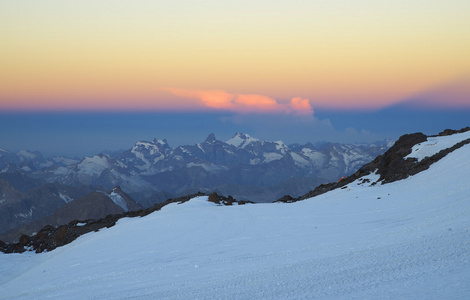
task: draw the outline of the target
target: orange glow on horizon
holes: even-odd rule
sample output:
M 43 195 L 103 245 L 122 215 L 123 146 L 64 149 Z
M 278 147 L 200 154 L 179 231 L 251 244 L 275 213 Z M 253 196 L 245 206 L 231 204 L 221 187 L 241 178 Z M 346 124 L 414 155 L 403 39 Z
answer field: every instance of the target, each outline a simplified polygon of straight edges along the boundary
M 113 4 L 87 0 L 72 2 L 51 0 L 49 6 L 36 2 L 13 1 L 0 9 L 0 30 L 3 36 L 0 51 L 0 110 L 173 110 L 177 111 L 226 110 L 239 113 L 264 112 L 311 115 L 316 108 L 351 109 L 379 109 L 419 97 L 419 106 L 469 108 L 470 91 L 454 84 L 441 88 L 449 82 L 463 80 L 468 87 L 470 67 L 470 2 L 454 1 L 425 3 L 420 1 L 406 3 L 367 0 L 359 4 L 344 0 L 326 2 L 322 1 L 254 1 L 248 3 L 230 0 L 222 2 L 207 0 L 182 6 L 174 2 L 148 2 L 115 0 Z M 154 87 L 173 87 L 166 90 Z

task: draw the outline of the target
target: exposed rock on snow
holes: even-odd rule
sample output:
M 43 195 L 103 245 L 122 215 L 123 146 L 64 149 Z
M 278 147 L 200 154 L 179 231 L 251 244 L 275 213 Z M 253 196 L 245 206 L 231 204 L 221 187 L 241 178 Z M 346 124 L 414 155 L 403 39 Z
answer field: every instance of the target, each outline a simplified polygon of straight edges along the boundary
M 450 135 L 441 135 L 433 137 L 428 137 L 428 139 L 424 142 L 414 145 L 410 154 L 405 157 L 405 159 L 410 158 L 415 158 L 419 162 L 426 158 L 431 157 L 441 151 L 448 149 L 452 147 L 460 142 L 470 139 L 470 130 L 465 132 L 457 133 Z
M 320 185 L 313 190 L 302 196 L 295 199 L 290 199 L 284 200 L 281 198 L 275 202 L 293 202 L 310 198 L 347 185 L 359 178 L 375 173 L 380 175 L 376 182 L 388 183 L 403 179 L 427 169 L 434 163 L 453 151 L 465 145 L 470 143 L 470 129 L 468 127 L 458 131 L 447 130 L 439 134 L 438 137 L 431 137 L 433 142 L 428 142 L 428 137 L 422 133 L 408 134 L 401 136 L 390 149 L 386 151 L 383 155 L 379 155 L 376 159 L 360 168 L 357 172 L 337 182 Z M 438 143 L 442 146 L 433 152 L 431 156 L 421 157 L 419 161 L 412 153 L 417 153 L 419 148 L 430 143 Z

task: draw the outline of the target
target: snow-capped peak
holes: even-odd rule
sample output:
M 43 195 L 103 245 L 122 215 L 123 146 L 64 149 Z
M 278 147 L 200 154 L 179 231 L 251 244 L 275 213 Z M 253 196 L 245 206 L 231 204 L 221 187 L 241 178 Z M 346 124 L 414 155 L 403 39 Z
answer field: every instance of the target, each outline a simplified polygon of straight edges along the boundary
M 132 149 L 132 150 L 143 149 L 141 148 L 151 151 L 155 149 L 158 149 L 158 145 L 156 143 L 144 141 L 140 141 L 135 144 L 135 145 Z
M 140 156 L 145 155 L 142 153 L 151 154 L 149 155 L 164 154 L 167 150 L 171 150 L 171 149 L 166 140 L 167 139 L 160 140 L 162 139 L 155 139 L 151 142 L 145 141 L 140 141 L 135 144 L 135 145 L 131 150 L 131 152 L 135 154 L 136 156 Z
M 77 166 L 79 170 L 80 173 L 95 174 L 99 174 L 105 169 L 110 167 L 111 165 L 107 156 L 105 155 L 100 154 L 92 157 L 85 157 Z
M 251 143 L 260 141 L 258 139 L 254 138 L 249 135 L 245 133 L 236 133 L 232 138 L 226 141 L 227 144 L 232 145 L 238 148 L 244 148 Z
M 17 154 L 20 158 L 29 159 L 33 159 L 37 157 L 37 154 L 33 152 L 26 150 L 22 150 L 17 153 Z
M 156 137 L 153 141 L 154 144 L 158 144 L 163 146 L 167 145 L 165 146 L 169 146 L 167 140 L 165 139 L 156 139 Z

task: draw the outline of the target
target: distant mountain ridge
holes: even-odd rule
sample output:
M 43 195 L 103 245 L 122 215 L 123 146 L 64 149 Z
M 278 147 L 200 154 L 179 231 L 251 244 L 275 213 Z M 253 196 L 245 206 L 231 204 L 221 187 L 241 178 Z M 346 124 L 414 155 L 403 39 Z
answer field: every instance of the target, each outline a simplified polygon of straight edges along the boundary
M 208 194 L 214 192 L 226 196 L 230 195 L 239 200 L 261 202 L 270 202 L 287 194 L 297 197 L 304 194 L 320 184 L 335 181 L 342 177 L 354 173 L 359 168 L 387 150 L 391 144 L 389 140 L 366 145 L 352 145 L 328 143 L 319 148 L 310 143 L 303 145 L 287 145 L 280 141 L 262 141 L 245 133 L 236 133 L 232 138 L 224 142 L 217 139 L 214 134 L 210 134 L 203 142 L 192 145 L 185 145 L 172 148 L 165 139 L 155 139 L 151 141 L 139 141 L 130 149 L 113 154 L 100 154 L 80 159 L 72 159 L 64 157 L 45 158 L 38 152 L 24 150 L 14 153 L 4 150 L 0 151 L 0 233 L 28 224 L 52 215 L 56 210 L 96 191 L 110 191 L 118 186 L 142 207 L 146 208 L 170 198 L 201 192 Z M 95 195 L 95 199 L 101 198 Z
M 118 185 L 130 193 L 167 191 L 176 195 L 197 189 L 216 189 L 224 195 L 221 185 L 261 187 L 279 185 L 295 177 L 311 178 L 312 184 L 331 181 L 354 172 L 360 167 L 391 147 L 392 141 L 384 141 L 366 145 L 325 144 L 320 150 L 311 144 L 288 146 L 281 141 L 261 141 L 244 133 L 236 133 L 232 138 L 225 142 L 216 139 L 215 134 L 210 134 L 204 142 L 193 145 L 187 145 L 171 148 L 165 139 L 155 139 L 151 141 L 139 141 L 132 148 L 122 152 L 115 156 L 100 154 L 78 160 L 56 157 L 46 160 L 39 152 L 21 151 L 16 154 L 9 152 L 0 152 L 0 173 L 12 173 L 15 169 L 43 182 L 56 182 L 72 186 L 81 185 L 101 186 L 110 189 Z M 164 179 L 172 177 L 171 184 Z M 223 182 L 217 179 L 224 176 Z M 183 180 L 190 184 L 181 184 Z

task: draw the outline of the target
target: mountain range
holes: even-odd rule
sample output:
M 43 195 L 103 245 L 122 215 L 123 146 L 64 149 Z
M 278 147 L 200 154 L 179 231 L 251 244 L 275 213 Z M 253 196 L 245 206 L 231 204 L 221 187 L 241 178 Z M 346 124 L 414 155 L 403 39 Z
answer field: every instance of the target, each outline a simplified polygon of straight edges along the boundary
M 174 194 L 181 194 L 196 189 L 206 189 L 217 190 L 222 194 L 226 194 L 225 190 L 237 190 L 236 186 L 259 188 L 265 192 L 272 189 L 261 189 L 286 184 L 291 184 L 290 193 L 302 194 L 305 190 L 288 182 L 292 178 L 303 178 L 312 184 L 328 182 L 350 174 L 389 148 L 394 142 L 386 141 L 361 145 L 351 145 L 327 143 L 318 148 L 311 144 L 288 146 L 281 141 L 274 142 L 262 141 L 242 133 L 237 133 L 234 137 L 225 142 L 216 139 L 211 133 L 204 142 L 171 148 L 166 140 L 139 141 L 131 149 L 114 154 L 99 154 L 77 160 L 63 157 L 44 158 L 40 153 L 23 150 L 15 154 L 4 150 L 0 151 L 0 173 L 4 179 L 9 174 L 16 173 L 16 177 L 28 178 L 29 184 L 25 180 L 16 186 L 20 190 L 35 187 L 40 183 L 55 182 L 72 186 L 85 185 L 102 186 L 109 190 L 117 185 L 133 196 L 143 192 L 147 193 L 164 191 Z M 252 192 L 250 200 L 260 201 L 267 200 L 261 193 Z M 153 204 L 142 197 L 136 196 L 137 200 L 145 206 Z M 244 199 L 246 195 L 236 195 Z
M 245 203 L 221 196 L 197 194 L 157 204 L 150 208 L 110 215 L 100 220 L 77 220 L 61 227 L 47 226 L 36 235 L 22 237 L 18 244 L 0 243 L 0 248 L 7 252 L 35 251 L 41 253 L 0 254 L 0 290 L 5 298 L 32 299 L 48 297 L 54 299 L 104 298 L 113 299 L 135 298 L 210 299 L 220 298 L 253 299 L 345 298 L 376 299 L 392 298 L 465 299 L 470 296 L 468 285 L 470 278 L 470 210 L 468 178 L 470 174 L 470 127 L 460 131 L 445 131 L 437 136 L 427 136 L 420 133 L 404 135 L 388 150 L 341 180 L 321 185 L 301 197 L 288 197 L 276 203 Z M 110 194 L 120 192 L 113 189 Z
M 66 213 L 65 209 L 73 207 L 70 203 L 86 197 L 97 198 L 95 203 L 100 203 L 102 196 L 117 188 L 128 196 L 140 207 L 146 208 L 168 199 L 198 192 L 215 193 L 226 196 L 230 195 L 242 201 L 270 202 L 285 195 L 300 196 L 320 184 L 335 181 L 354 172 L 360 167 L 388 149 L 393 142 L 387 141 L 358 145 L 326 143 L 318 146 L 308 143 L 304 145 L 297 144 L 288 146 L 281 141 L 262 141 L 243 133 L 238 133 L 225 142 L 216 139 L 213 133 L 200 143 L 172 148 L 165 139 L 155 139 L 151 141 L 139 141 L 130 149 L 109 154 L 103 153 L 79 159 L 60 156 L 46 158 L 36 151 L 23 150 L 15 153 L 0 149 L 0 239 L 11 241 L 16 240 L 20 233 L 30 234 L 38 231 L 45 223 L 57 224 L 50 216 L 66 222 L 73 220 L 73 213 Z M 122 207 L 110 201 L 100 216 L 118 212 Z M 96 209 L 90 206 L 88 214 L 94 218 Z

